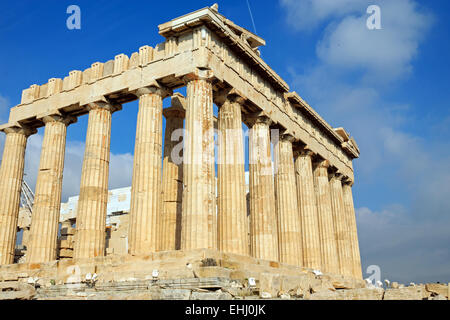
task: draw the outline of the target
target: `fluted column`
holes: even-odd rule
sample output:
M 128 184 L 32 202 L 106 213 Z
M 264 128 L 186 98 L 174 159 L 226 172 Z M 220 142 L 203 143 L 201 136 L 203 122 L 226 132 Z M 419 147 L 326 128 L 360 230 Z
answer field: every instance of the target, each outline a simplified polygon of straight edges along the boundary
M 18 218 L 20 203 L 21 188 L 24 170 L 25 152 L 28 136 L 36 132 L 34 129 L 15 127 L 11 127 L 3 130 L 6 134 L 3 156 L 0 169 L 0 266 L 14 263 L 14 254 L 16 239 Z
M 249 183 L 250 191 L 250 220 L 251 228 L 250 232 L 252 249 L 252 257 L 275 261 L 279 260 L 278 247 L 277 221 L 275 203 L 274 183 L 272 165 L 269 125 L 271 121 L 269 118 L 261 116 L 253 121 L 249 136 L 249 173 L 250 179 Z
M 332 173 L 330 180 L 330 185 L 332 205 L 333 220 L 334 220 L 335 235 L 337 246 L 340 274 L 350 276 L 352 275 L 351 253 L 350 244 L 350 238 L 343 198 L 342 181 L 342 175 Z
M 80 185 L 80 192 L 78 204 L 76 223 L 76 231 L 74 247 L 74 259 L 91 258 L 105 255 L 106 221 L 108 194 L 108 185 L 110 153 L 111 123 L 112 113 L 122 107 L 114 106 L 108 103 L 99 102 L 89 104 L 89 118 L 86 139 L 86 143 Z
M 187 84 L 187 101 L 185 137 L 185 145 L 183 161 L 183 181 L 184 185 L 182 209 L 182 230 L 181 249 L 217 248 L 217 228 L 215 182 L 214 147 L 213 112 L 213 97 L 212 84 L 207 71 L 199 71 L 200 76 L 193 75 L 186 78 Z
M 153 85 L 153 87 L 139 89 L 137 93 L 139 97 L 139 108 L 137 122 L 133 174 L 131 193 L 130 224 L 129 231 L 129 253 L 133 255 L 145 255 L 158 250 L 158 236 L 159 218 L 162 201 L 161 200 L 161 181 L 162 141 L 162 101 L 164 96 L 166 96 L 166 91 Z
M 182 159 L 174 158 L 172 154 L 175 150 L 176 146 L 181 143 L 177 140 L 181 136 L 172 137 L 176 130 L 183 130 L 183 122 L 185 114 L 184 98 L 177 95 L 172 97 L 172 106 L 163 110 L 163 114 L 166 118 L 166 122 L 164 142 L 164 151 L 162 189 L 163 206 L 160 224 L 160 250 L 165 251 L 180 249 L 181 243 L 181 225 L 182 203 L 183 181 L 183 168 Z M 177 152 L 176 156 L 181 157 L 180 151 Z M 176 139 L 173 142 L 172 138 Z
M 35 191 L 35 195 L 30 233 L 30 238 L 27 253 L 27 261 L 30 263 L 36 263 L 49 262 L 57 259 L 57 238 L 59 221 L 64 164 L 66 140 L 67 125 L 76 121 L 77 118 L 55 115 L 45 117 L 41 120 L 45 123 L 45 133 L 42 145 L 40 162 Z
M 297 192 L 299 208 L 303 257 L 303 266 L 309 268 L 318 269 L 322 270 L 322 263 L 320 241 L 319 222 L 319 218 L 316 197 L 314 186 L 314 181 L 312 163 L 312 158 L 313 154 L 311 150 L 307 149 L 301 149 L 296 152 L 295 162 L 297 185 Z
M 274 147 L 275 159 L 275 184 L 276 206 L 278 221 L 278 235 L 280 262 L 301 266 L 302 264 L 302 253 L 300 224 L 297 195 L 295 191 L 297 187 L 295 174 L 293 150 L 292 145 L 293 137 L 289 135 L 282 135 Z
M 329 179 L 328 175 L 329 161 L 321 161 L 314 166 L 314 185 L 316 197 L 318 214 L 319 233 L 321 254 L 322 271 L 336 274 L 340 274 L 337 247 L 335 236 L 334 222 L 332 213 L 331 194 Z
M 219 130 L 218 173 L 218 244 L 221 251 L 245 255 L 249 255 L 246 193 L 245 174 L 245 164 L 242 125 L 241 110 L 241 104 L 243 101 L 239 96 L 230 94 L 224 100 L 219 109 L 219 121 L 218 126 Z
M 360 254 L 358 237 L 356 219 L 353 200 L 352 191 L 352 187 L 350 183 L 343 183 L 343 198 L 347 219 L 346 219 L 350 233 L 351 249 L 352 273 L 355 278 L 362 279 L 362 274 Z

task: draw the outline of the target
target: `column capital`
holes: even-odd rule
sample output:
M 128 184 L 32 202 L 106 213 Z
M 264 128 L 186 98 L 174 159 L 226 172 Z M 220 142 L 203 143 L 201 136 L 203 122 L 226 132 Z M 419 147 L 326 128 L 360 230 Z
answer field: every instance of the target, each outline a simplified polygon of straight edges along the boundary
M 330 173 L 329 176 L 330 180 L 338 180 L 342 182 L 343 182 L 344 178 L 344 175 L 338 172 L 332 172 L 334 173 Z
M 166 119 L 173 118 L 179 118 L 184 119 L 186 114 L 186 113 L 185 109 L 179 108 L 175 106 L 171 106 L 171 107 L 163 109 L 163 114 Z
M 245 97 L 241 92 L 233 88 L 229 88 L 221 90 L 219 92 L 214 95 L 214 102 L 220 107 L 227 101 L 239 103 L 241 105 L 243 105 L 247 99 Z
M 294 144 L 294 156 L 297 157 L 301 156 L 303 157 L 308 156 L 312 158 L 313 157 L 317 154 L 311 150 L 308 146 L 295 146 Z
M 248 122 L 250 126 L 254 126 L 253 125 L 262 123 L 267 125 L 270 126 L 273 122 L 273 120 L 267 115 L 262 112 L 259 112 L 255 113 L 247 115 L 244 116 L 246 121 Z
M 280 142 L 281 140 L 283 141 L 287 141 L 292 143 L 295 142 L 296 139 L 295 138 L 293 135 L 294 134 L 287 133 L 283 133 L 281 134 L 280 135 Z
M 122 109 L 122 105 L 118 104 L 113 104 L 109 102 L 101 101 L 97 101 L 99 102 L 92 102 L 87 104 L 86 107 L 88 111 L 90 111 L 96 109 L 105 109 L 113 113 Z
M 323 160 L 315 162 L 316 169 L 317 168 L 324 168 L 328 169 L 330 166 L 330 162 L 327 160 Z
M 163 114 L 166 119 L 171 118 L 179 118 L 183 119 L 185 118 L 186 110 L 186 101 L 185 97 L 181 94 L 177 92 L 172 95 L 171 102 L 171 107 L 170 107 L 163 109 Z
M 29 127 L 18 123 L 10 126 L 7 126 L 0 128 L 0 131 L 4 132 L 5 134 L 14 133 L 20 133 L 28 137 L 32 135 L 37 133 L 37 129 L 32 127 Z
M 50 122 L 61 122 L 65 124 L 67 126 L 69 125 L 77 122 L 77 117 L 71 116 L 66 116 L 59 114 L 50 114 L 52 115 L 47 115 L 40 118 L 38 119 L 40 120 L 46 124 Z
M 342 181 L 343 183 L 343 185 L 348 185 L 349 187 L 353 187 L 354 183 L 354 181 L 347 177 L 344 177 Z
M 216 79 L 212 70 L 208 69 L 201 69 L 197 68 L 197 69 L 190 73 L 186 74 L 183 78 L 183 80 L 186 84 L 191 81 L 196 80 L 204 80 L 210 82 L 211 82 Z
M 144 95 L 151 94 L 157 94 L 161 96 L 163 98 L 165 98 L 172 95 L 172 90 L 165 87 L 161 85 L 155 81 L 155 82 L 148 86 L 137 89 L 135 93 L 138 98 L 139 96 L 139 98 Z

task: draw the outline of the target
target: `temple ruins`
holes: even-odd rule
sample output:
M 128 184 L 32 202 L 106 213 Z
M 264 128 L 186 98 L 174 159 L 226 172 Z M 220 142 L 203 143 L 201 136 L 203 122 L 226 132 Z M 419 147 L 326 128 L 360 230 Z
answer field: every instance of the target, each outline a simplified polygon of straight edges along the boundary
M 21 103 L 11 109 L 8 123 L 0 126 L 6 137 L 0 172 L 0 275 L 28 279 L 31 275 L 53 280 L 52 285 L 65 285 L 73 274 L 66 270 L 77 270 L 83 281 L 88 273 L 97 274 L 99 283 L 127 279 L 173 281 L 181 279 L 209 279 L 215 271 L 221 274 L 215 278 L 246 281 L 253 277 L 260 286 L 271 273 L 295 278 L 308 273 L 313 278 L 322 276 L 363 285 L 352 188 L 355 180 L 352 161 L 360 156 L 357 144 L 344 128 L 333 128 L 273 70 L 261 58 L 259 48 L 267 43 L 262 38 L 232 22 L 212 7 L 199 10 L 159 25 L 159 33 L 166 41 L 153 47 L 144 46 L 130 56 L 121 53 L 108 62 L 96 62 L 84 71 L 73 70 L 63 79 L 52 78 L 45 84 L 31 86 L 23 91 Z M 116 112 L 127 112 L 125 104 L 139 99 L 132 183 L 126 225 L 126 250 L 109 251 L 107 219 L 109 160 L 111 137 L 111 119 Z M 89 116 L 77 211 L 66 222 L 60 221 L 62 184 L 67 130 L 83 115 Z M 27 138 L 41 127 L 45 129 L 24 262 L 14 264 L 15 250 Z M 243 123 L 249 128 L 248 199 L 246 187 Z M 214 123 L 213 104 L 217 105 L 218 155 L 214 149 Z M 181 141 L 183 146 L 181 162 L 173 157 Z M 173 140 L 174 132 L 184 128 L 184 137 Z M 171 97 L 171 107 L 163 109 L 163 101 Z M 173 91 L 186 86 L 186 97 Z M 163 115 L 167 121 L 163 132 Z

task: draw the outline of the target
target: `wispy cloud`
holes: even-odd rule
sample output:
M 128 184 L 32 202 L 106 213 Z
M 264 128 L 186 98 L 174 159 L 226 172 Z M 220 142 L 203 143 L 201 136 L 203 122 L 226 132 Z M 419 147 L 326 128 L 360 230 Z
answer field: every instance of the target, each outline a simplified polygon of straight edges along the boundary
M 287 22 L 292 26 L 298 30 L 311 30 L 319 26 L 329 19 L 335 18 L 339 18 L 354 12 L 364 10 L 367 6 L 369 2 L 368 0 L 332 0 L 334 1 L 326 0 L 281 0 L 281 5 L 287 9 Z

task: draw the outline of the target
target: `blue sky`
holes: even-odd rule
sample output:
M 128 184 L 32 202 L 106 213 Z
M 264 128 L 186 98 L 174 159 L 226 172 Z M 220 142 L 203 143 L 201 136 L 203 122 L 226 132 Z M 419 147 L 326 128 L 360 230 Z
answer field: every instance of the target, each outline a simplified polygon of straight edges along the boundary
M 382 277 L 406 283 L 432 281 L 450 282 L 450 159 L 449 136 L 450 115 L 448 106 L 450 99 L 450 43 L 448 39 L 450 24 L 447 17 L 450 7 L 449 1 L 385 0 L 297 0 L 261 1 L 249 0 L 258 34 L 268 42 L 261 50 L 263 59 L 281 76 L 334 127 L 343 126 L 354 136 L 361 150 L 361 158 L 354 162 L 356 177 L 354 191 L 363 266 L 380 265 Z M 129 55 L 143 45 L 155 45 L 163 41 L 156 26 L 171 19 L 211 4 L 215 1 L 76 1 L 2 1 L 0 7 L 0 123 L 7 122 L 9 108 L 20 103 L 21 91 L 33 84 L 42 84 L 54 77 L 64 78 L 70 70 L 84 70 L 96 61 L 105 62 L 121 52 Z M 131 102 L 113 116 L 110 188 L 130 186 L 131 178 L 137 105 Z M 81 117 L 78 123 L 69 127 L 63 198 L 78 194 L 87 117 Z M 219 11 L 237 24 L 254 30 L 246 1 L 220 1 Z M 43 130 L 28 140 L 26 167 L 27 179 L 34 188 Z M 368 30 L 365 26 L 368 15 L 365 9 L 372 4 L 380 5 L 382 30 Z M 81 7 L 81 30 L 66 29 L 67 7 L 73 3 Z M 0 135 L 0 153 L 3 148 L 4 135 Z

